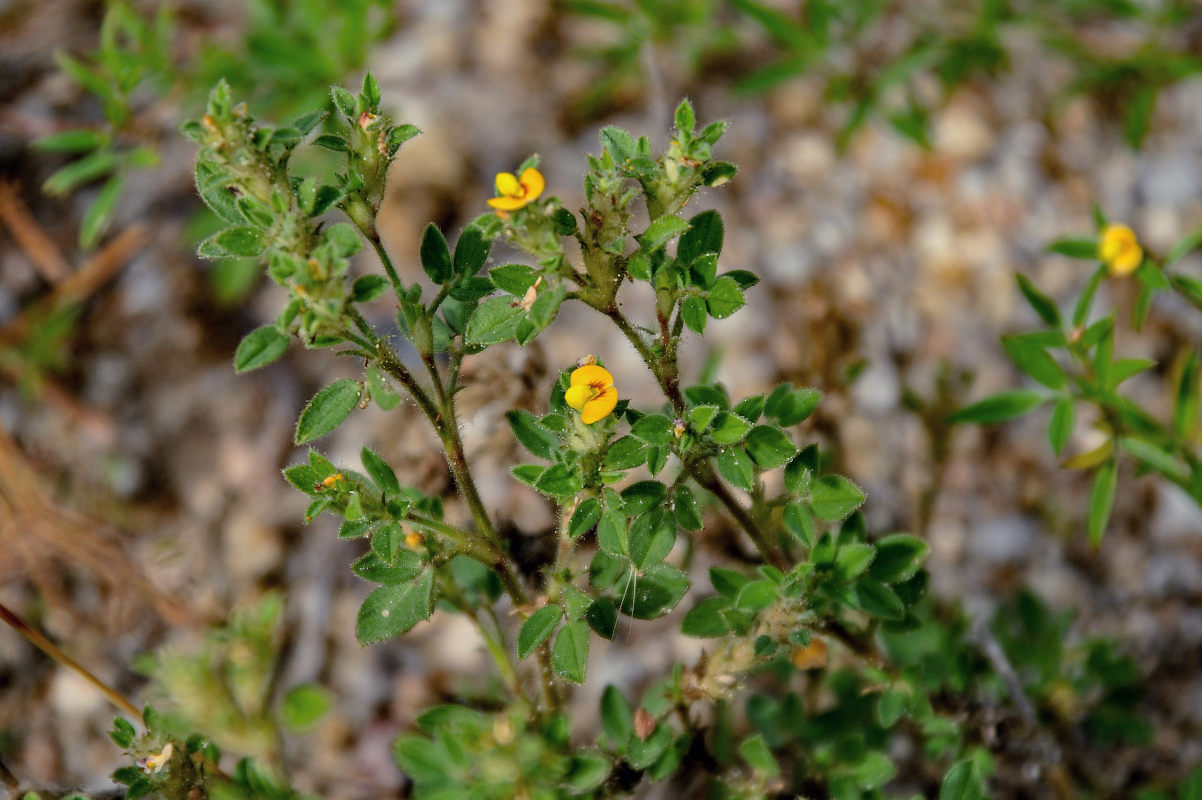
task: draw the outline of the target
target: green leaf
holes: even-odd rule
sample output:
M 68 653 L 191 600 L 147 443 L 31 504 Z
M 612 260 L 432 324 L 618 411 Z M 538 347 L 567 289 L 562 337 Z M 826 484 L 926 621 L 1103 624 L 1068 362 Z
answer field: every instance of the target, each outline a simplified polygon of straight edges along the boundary
M 673 439 L 673 423 L 668 417 L 658 414 L 649 414 L 640 419 L 631 427 L 631 435 L 651 444 L 669 444 Z
M 729 569 L 715 566 L 710 568 L 708 572 L 711 583 L 716 591 L 730 599 L 734 599 L 746 584 L 751 583 L 751 579 L 739 572 Z
M 1130 96 L 1124 120 L 1124 132 L 1126 140 L 1131 147 L 1138 150 L 1142 144 L 1149 128 L 1156 101 L 1158 91 L 1156 85 L 1150 82 L 1145 82 L 1140 84 Z
M 709 314 L 715 318 L 722 319 L 730 316 L 745 304 L 745 300 L 737 282 L 727 274 L 716 279 L 713 286 L 708 290 L 706 303 Z
M 643 515 L 636 519 L 630 530 L 629 549 L 631 560 L 640 571 L 644 571 L 651 566 L 662 562 L 674 546 L 676 535 L 675 518 L 659 509 Z
M 454 270 L 457 275 L 467 277 L 477 274 L 484 266 L 487 261 L 492 241 L 486 241 L 479 229 L 473 226 L 468 226 L 461 234 L 456 244 L 454 256 Z
M 777 427 L 766 425 L 757 425 L 747 434 L 746 445 L 749 455 L 760 469 L 770 469 L 784 465 L 798 453 L 797 448 L 789 436 Z
M 335 382 L 323 389 L 309 401 L 299 418 L 294 437 L 294 443 L 301 444 L 315 440 L 330 433 L 349 416 L 359 402 L 360 396 L 360 384 L 347 378 Z
M 361 90 L 361 96 L 368 107 L 367 111 L 378 106 L 381 99 L 381 91 L 378 82 L 371 72 L 367 72 L 364 77 Z
M 985 784 L 976 760 L 969 758 L 958 762 L 950 769 L 945 778 L 940 789 L 939 800 L 985 800 Z
M 511 410 L 506 413 L 506 417 L 516 438 L 534 455 L 547 460 L 552 460 L 555 452 L 559 446 L 559 438 L 549 429 L 542 425 L 534 415 L 524 410 Z
M 449 779 L 448 770 L 453 770 L 454 766 L 446 756 L 444 748 L 424 736 L 409 733 L 398 738 L 393 746 L 393 755 L 394 759 L 403 772 L 418 785 L 425 783 L 438 784 Z
M 682 133 L 692 133 L 695 126 L 695 115 L 692 105 L 687 98 L 679 103 L 674 113 L 674 121 L 676 129 Z
M 876 555 L 868 569 L 868 576 L 874 580 L 889 584 L 903 582 L 913 577 L 922 565 L 928 551 L 928 544 L 923 540 L 910 534 L 901 533 L 887 536 L 876 542 Z
M 847 773 L 857 787 L 863 790 L 871 790 L 878 789 L 890 780 L 896 773 L 896 769 L 885 753 L 874 751 L 867 753 L 861 761 L 853 766 Z
M 551 664 L 556 674 L 573 683 L 581 684 L 585 681 L 589 648 L 589 628 L 584 621 L 574 621 L 564 625 L 556 637 L 552 647 Z
M 959 410 L 949 416 L 947 420 L 948 424 L 958 424 L 966 422 L 983 423 L 998 423 L 1016 418 L 1029 412 L 1049 399 L 1046 395 L 1035 391 L 1020 390 L 998 393 Z
M 608 640 L 612 640 L 616 631 L 617 619 L 617 610 L 612 600 L 607 597 L 601 597 L 591 603 L 585 613 L 585 619 L 592 630 Z
M 518 264 L 507 264 L 493 268 L 489 272 L 489 277 L 495 286 L 510 294 L 521 297 L 536 282 L 538 277 L 530 266 Z
M 377 368 L 373 366 L 367 369 L 367 386 L 372 400 L 382 409 L 386 411 L 394 408 L 399 404 L 401 399 L 399 395 L 389 384 L 383 373 Z
M 662 562 L 653 566 L 637 579 L 637 586 L 632 579 L 629 592 L 623 592 L 618 605 L 622 612 L 640 619 L 655 619 L 671 611 L 679 602 L 689 588 L 688 578 L 681 570 L 669 564 Z
M 690 228 L 682 235 L 677 248 L 677 258 L 685 266 L 691 265 L 702 255 L 709 253 L 720 254 L 723 245 L 724 227 L 720 214 L 714 210 L 706 210 L 689 219 Z
M 607 449 L 603 461 L 603 466 L 607 469 L 621 470 L 634 468 L 644 463 L 646 456 L 646 445 L 638 439 L 632 436 L 625 436 L 611 443 Z
M 702 600 L 687 613 L 681 623 L 681 632 L 687 636 L 701 638 L 711 638 L 725 635 L 729 629 L 726 621 L 722 613 L 730 608 L 730 599 L 720 596 L 714 596 Z
M 401 488 L 395 472 L 385 460 L 365 445 L 361 450 L 361 460 L 367 472 L 379 490 L 395 497 L 401 495 Z
M 740 755 L 755 771 L 769 778 L 773 778 L 780 774 L 779 765 L 761 734 L 755 734 L 744 739 L 739 746 Z
M 680 314 L 683 321 L 688 328 L 699 335 L 704 334 L 708 317 L 706 303 L 699 297 L 691 296 L 685 298 L 682 304 Z
M 433 567 L 426 566 L 413 582 L 380 586 L 367 597 L 360 610 L 356 626 L 356 639 L 364 645 L 389 639 L 407 632 L 420 622 L 429 618 L 432 610 L 434 575 Z
M 601 504 L 596 498 L 587 498 L 578 505 L 569 522 L 568 531 L 571 538 L 579 537 L 596 525 L 601 516 Z
M 573 796 L 597 789 L 609 775 L 613 768 L 612 762 L 602 754 L 593 752 L 584 752 L 576 751 L 568 758 L 566 771 L 563 778 L 564 785 L 573 792 Z
M 356 99 L 349 91 L 342 87 L 338 86 L 332 86 L 330 90 L 331 96 L 335 106 L 342 114 L 356 121 L 358 116 Z
M 748 612 L 753 614 L 770 606 L 778 599 L 779 589 L 775 583 L 766 579 L 762 579 L 749 582 L 741 588 L 734 601 L 734 607 L 742 611 Z
M 889 620 L 899 620 L 905 617 L 905 606 L 903 602 L 894 590 L 882 583 L 868 579 L 863 579 L 855 584 L 854 590 L 861 609 L 875 616 Z
M 836 475 L 827 475 L 816 480 L 811 487 L 811 508 L 815 516 L 824 521 L 839 521 L 849 515 L 865 501 L 865 496 L 856 484 L 844 477 Z
M 869 566 L 875 557 L 875 549 L 872 545 L 864 543 L 851 543 L 841 546 L 837 551 L 835 563 L 836 572 L 840 580 L 848 582 L 862 574 Z
M 281 715 L 284 725 L 293 732 L 301 732 L 315 726 L 331 707 L 332 699 L 329 691 L 318 685 L 312 684 L 303 684 L 289 690 L 282 701 Z
M 1197 352 L 1191 350 L 1182 369 L 1175 396 L 1174 429 L 1181 439 L 1191 439 L 1197 427 L 1199 412 L 1199 362 Z
M 1063 369 L 1043 347 L 1038 338 L 1041 334 L 1027 335 L 1003 336 L 1001 340 L 1003 347 L 1009 356 L 1022 371 L 1035 380 L 1054 390 L 1062 388 L 1067 383 L 1067 377 Z
M 110 224 L 118 201 L 121 195 L 124 181 L 121 174 L 115 174 L 107 180 L 88 209 L 81 223 L 79 238 L 81 247 L 88 250 L 94 247 Z
M 213 236 L 210 241 L 230 256 L 257 256 L 263 248 L 263 232 L 257 228 L 250 226 L 236 226 L 222 231 Z
M 1117 462 L 1112 458 L 1104 463 L 1097 471 L 1090 497 L 1088 517 L 1088 533 L 1091 544 L 1095 546 L 1099 544 L 1107 526 L 1113 505 L 1117 483 Z
M 499 296 L 484 301 L 470 318 L 465 335 L 465 343 L 474 346 L 483 346 L 503 342 L 513 338 L 519 323 L 524 316 L 520 307 L 513 306 L 510 297 Z
M 520 629 L 518 638 L 517 651 L 519 659 L 525 659 L 538 647 L 549 638 L 563 616 L 563 609 L 557 604 L 549 604 L 538 609 L 528 618 L 523 623 Z
M 768 416 L 777 420 L 782 426 L 787 428 L 800 423 L 810 416 L 820 403 L 823 396 L 818 390 L 807 388 L 794 390 L 788 383 L 779 385 L 767 396 L 764 413 Z
M 273 326 L 267 325 L 253 331 L 242 339 L 236 350 L 234 358 L 234 370 L 239 374 L 263 367 L 279 359 L 287 349 L 291 339 Z
M 754 467 L 745 449 L 738 447 L 730 447 L 718 453 L 716 460 L 721 474 L 735 486 L 746 491 L 750 491 L 754 485 L 755 479 Z
M 1125 437 L 1119 440 L 1120 446 L 1130 453 L 1146 466 L 1172 480 L 1182 483 L 1189 481 L 1189 473 L 1176 456 L 1153 442 L 1131 437 Z
M 703 289 L 708 289 L 712 287 L 717 277 L 717 255 L 713 253 L 704 253 L 694 259 L 689 267 L 689 275 L 692 280 L 693 284 Z
M 381 296 L 387 289 L 389 285 L 388 280 L 382 276 L 369 274 L 357 278 L 352 285 L 352 298 L 354 302 L 361 303 L 371 302 Z
M 598 545 L 603 551 L 616 555 L 627 555 L 629 551 L 629 533 L 625 514 L 615 509 L 606 509 L 599 520 L 597 532 Z
M 434 223 L 429 223 L 425 229 L 420 246 L 420 258 L 423 268 L 430 280 L 436 284 L 443 284 L 454 275 L 451 254 L 445 237 Z
M 562 464 L 554 464 L 541 473 L 535 483 L 535 488 L 541 492 L 553 497 L 562 499 L 570 497 L 578 493 L 583 487 L 582 479 L 577 471 Z
M 1051 446 L 1055 454 L 1059 456 L 1070 438 L 1074 428 L 1076 412 L 1074 398 L 1066 396 L 1060 398 L 1055 405 L 1049 424 L 1048 435 Z
M 1185 779 L 1179 787 L 1179 800 L 1202 800 L 1202 764 L 1194 769 Z
M 560 307 L 567 297 L 568 291 L 564 286 L 560 285 L 539 292 L 528 313 L 530 321 L 540 330 L 547 328 L 556 316 Z
M 673 238 L 688 230 L 689 224 L 678 216 L 667 214 L 658 218 L 650 224 L 644 233 L 637 237 L 643 250 L 649 253 L 662 247 Z
M 667 496 L 667 487 L 661 482 L 654 480 L 644 480 L 633 483 L 621 492 L 623 503 L 622 510 L 629 517 L 634 517 L 664 504 Z
M 1083 326 L 1088 317 L 1098 288 L 1108 272 L 1108 268 L 1103 264 L 1097 268 L 1079 298 L 1074 310 L 1072 324 L 1075 329 Z
M 608 684 L 603 691 L 600 701 L 600 714 L 603 733 L 617 749 L 623 749 L 634 731 L 632 710 L 629 704 L 619 689 L 612 684 Z
M 114 153 L 105 150 L 92 153 L 65 166 L 53 173 L 43 184 L 43 191 L 53 196 L 60 196 L 68 193 L 77 187 L 105 176 L 118 167 L 118 159 Z
M 710 437 L 715 443 L 723 445 L 730 445 L 741 442 L 751 427 L 751 424 L 733 412 L 721 411 L 714 418 L 710 433 Z
M 115 717 L 113 722 L 114 726 L 112 731 L 109 732 L 109 736 L 116 745 L 123 749 L 128 749 L 133 742 L 136 736 L 136 730 L 130 722 L 120 717 Z
M 1098 260 L 1098 245 L 1095 239 L 1067 238 L 1057 241 L 1048 246 L 1048 252 L 1062 255 L 1072 258 L 1086 260 Z
M 62 131 L 34 140 L 31 145 L 36 149 L 44 151 L 74 153 L 95 150 L 109 143 L 109 137 L 102 132 L 85 129 L 75 129 Z
M 877 699 L 874 715 L 878 724 L 883 728 L 888 729 L 893 727 L 901 717 L 905 709 L 906 695 L 895 689 L 887 689 Z
M 1187 235 L 1177 242 L 1165 258 L 1164 265 L 1166 268 L 1188 253 L 1198 248 L 1202 243 L 1202 229 L 1198 229 Z
M 673 501 L 673 509 L 677 523 L 681 528 L 691 531 L 698 531 L 703 529 L 703 520 L 694 495 L 691 489 L 683 483 L 677 487 Z

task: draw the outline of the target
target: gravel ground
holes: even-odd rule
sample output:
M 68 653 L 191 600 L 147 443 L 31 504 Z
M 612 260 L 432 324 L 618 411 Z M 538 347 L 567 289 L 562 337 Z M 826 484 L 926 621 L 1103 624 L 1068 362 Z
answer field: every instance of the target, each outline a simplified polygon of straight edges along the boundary
M 701 119 L 726 118 L 732 123 L 718 153 L 741 167 L 736 181 L 699 199 L 727 220 L 726 268 L 752 268 L 765 280 L 747 295 L 751 305 L 683 354 L 694 375 L 713 351 L 721 354 L 718 376 L 740 396 L 787 379 L 828 393 L 811 433 L 839 452 L 843 470 L 867 490 L 870 528 L 919 532 L 931 542 L 930 568 L 937 593 L 985 619 L 1003 594 L 1025 584 L 1056 607 L 1076 609 L 1075 636 L 1106 635 L 1122 641 L 1149 678 L 1157 752 L 1172 771 L 1202 759 L 1202 514 L 1177 490 L 1125 473 L 1107 540 L 1097 552 L 1084 543 L 1087 477 L 1058 469 L 1044 439 L 1044 414 L 1005 427 L 955 429 L 936 462 L 928 429 L 902 406 L 903 391 L 932 396 L 941 369 L 954 376 L 958 403 L 1022 383 L 998 345 L 998 335 L 1036 325 L 1013 283 L 1016 269 L 1065 302 L 1085 283 L 1090 265 L 1043 253 L 1048 241 L 1090 230 L 1092 203 L 1134 226 L 1153 249 L 1164 250 L 1202 220 L 1202 84 L 1187 82 L 1163 94 L 1145 150 L 1132 153 L 1103 112 L 1081 99 L 1050 116 L 1043 110 L 1063 76 L 1032 50 L 1002 83 L 959 90 L 934 120 L 934 149 L 926 154 L 885 129 L 870 126 L 842 156 L 832 144 L 838 123 L 814 82 L 799 80 L 762 95 L 735 95 L 721 74 L 702 85 L 659 53 L 656 83 L 585 119 L 565 111 L 598 74 L 576 49 L 605 34 L 540 0 L 399 2 L 403 25 L 369 58 L 389 106 L 426 133 L 401 151 L 385 211 L 385 242 L 413 278 L 418 238 L 429 219 L 455 230 L 483 210 L 495 174 L 539 152 L 551 192 L 579 208 L 584 158 L 604 123 L 665 136 L 667 115 L 677 96 L 690 95 Z M 193 640 L 200 626 L 276 587 L 287 595 L 286 681 L 321 680 L 338 696 L 338 710 L 311 737 L 288 743 L 302 770 L 297 787 L 348 800 L 395 794 L 403 782 L 388 753 L 391 738 L 425 705 L 487 667 L 479 643 L 464 621 L 441 614 L 400 641 L 362 649 L 353 640 L 354 618 L 367 587 L 342 568 L 359 553 L 325 518 L 303 527 L 304 500 L 279 478 L 279 469 L 303 455 L 289 443 L 301 404 L 324 382 L 355 370 L 320 353 L 292 352 L 277 366 L 239 378 L 229 364 L 239 336 L 274 317 L 282 295 L 266 284 L 243 304 L 222 307 L 212 296 L 204 265 L 181 246 L 190 213 L 191 146 L 174 136 L 171 107 L 162 111 L 164 164 L 132 191 L 113 229 L 136 230 L 133 251 L 88 299 L 64 369 L 39 396 L 22 392 L 10 373 L 0 385 L 1 459 L 0 492 L 0 602 L 21 611 L 105 679 L 135 697 L 145 682 L 129 667 L 134 656 L 166 642 Z M 53 66 L 52 48 L 90 49 L 100 9 L 89 2 L 0 3 L 0 171 L 75 271 L 88 261 L 71 247 L 86 193 L 64 201 L 45 198 L 37 188 L 59 161 L 28 149 L 29 140 L 98 113 Z M 550 375 L 588 351 L 603 357 L 635 402 L 655 403 L 656 391 L 635 353 L 596 320 L 574 310 L 529 349 L 505 348 L 465 367 L 480 386 L 465 395 L 465 433 L 487 506 L 532 531 L 553 523 L 547 506 L 507 478 L 517 455 L 500 415 L 513 406 L 538 408 Z M 112 712 L 82 679 L 48 661 L 8 629 L 0 629 L 0 757 L 27 785 L 105 789 L 118 755 L 104 735 Z M 452 490 L 443 462 L 412 408 L 386 416 L 374 408 L 355 415 L 322 445 L 334 460 L 353 463 L 364 441 L 398 467 L 402 480 L 434 493 Z M 674 658 L 696 659 L 698 642 L 674 636 L 675 615 L 593 650 L 594 684 L 644 685 Z M 1119 340 L 1120 351 L 1169 363 L 1180 345 L 1200 341 L 1202 318 L 1168 301 L 1156 304 L 1146 335 Z M 0 236 L 0 328 L 10 322 L 51 283 L 7 229 Z M 1152 408 L 1166 411 L 1159 371 L 1134 387 Z M 1130 305 L 1129 286 L 1104 286 L 1102 301 Z M 1081 424 L 1070 451 L 1087 448 L 1088 426 Z

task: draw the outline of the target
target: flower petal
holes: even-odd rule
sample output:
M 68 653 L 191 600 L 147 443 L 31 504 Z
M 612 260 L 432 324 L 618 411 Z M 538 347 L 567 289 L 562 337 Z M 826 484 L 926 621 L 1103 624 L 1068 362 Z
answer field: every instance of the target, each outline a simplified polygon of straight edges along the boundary
M 495 182 L 497 191 L 500 195 L 510 197 L 521 197 L 524 193 L 523 188 L 516 176 L 511 173 L 506 172 L 502 172 L 497 174 Z
M 504 211 L 511 211 L 519 209 L 527 205 L 529 201 L 521 197 L 502 196 L 500 197 L 490 198 L 487 202 L 493 208 Z
M 528 201 L 532 201 L 538 197 L 543 191 L 545 187 L 545 178 L 536 168 L 530 167 L 523 171 L 520 178 L 520 183 L 524 191 L 524 195 Z
M 608 386 L 595 397 L 584 405 L 581 418 L 583 423 L 591 424 L 602 419 L 613 411 L 617 403 L 618 397 L 617 390 L 612 386 Z
M 571 407 L 579 411 L 585 407 L 589 400 L 593 398 L 593 390 L 586 384 L 578 384 L 570 387 L 565 393 L 565 401 Z
M 1137 269 L 1143 262 L 1143 252 L 1141 247 L 1136 244 L 1130 244 L 1120 249 L 1118 253 L 1111 259 L 1111 272 L 1117 275 L 1127 275 Z
M 593 364 L 580 367 L 573 371 L 570 377 L 570 385 L 574 387 L 578 385 L 590 385 L 602 388 L 613 387 L 613 376 L 602 367 Z

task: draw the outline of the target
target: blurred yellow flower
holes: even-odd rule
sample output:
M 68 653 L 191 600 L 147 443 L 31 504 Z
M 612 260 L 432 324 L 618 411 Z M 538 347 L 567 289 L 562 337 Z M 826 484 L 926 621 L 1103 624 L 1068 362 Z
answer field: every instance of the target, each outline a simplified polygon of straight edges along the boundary
M 586 424 L 591 424 L 603 418 L 613 411 L 617 403 L 618 395 L 613 383 L 613 376 L 602 367 L 592 364 L 579 367 L 573 371 L 570 377 L 570 386 L 565 393 L 565 401 L 573 408 L 581 412 L 581 419 Z
M 1119 276 L 1129 274 L 1139 267 L 1143 260 L 1143 251 L 1132 228 L 1122 224 L 1110 224 L 1102 232 L 1098 247 L 1098 257 L 1109 269 L 1111 273 Z
M 530 167 L 523 171 L 520 177 L 508 172 L 499 173 L 496 177 L 496 189 L 498 196 L 488 200 L 489 205 L 501 212 L 508 212 L 522 208 L 539 197 L 545 188 L 545 179 L 537 169 Z

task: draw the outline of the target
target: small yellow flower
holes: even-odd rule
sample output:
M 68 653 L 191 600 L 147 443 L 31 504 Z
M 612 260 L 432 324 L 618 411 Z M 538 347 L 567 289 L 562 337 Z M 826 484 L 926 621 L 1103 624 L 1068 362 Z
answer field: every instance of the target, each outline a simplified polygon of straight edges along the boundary
M 174 751 L 173 744 L 169 741 L 163 748 L 160 753 L 150 756 L 138 760 L 137 764 L 148 774 L 159 772 L 171 759 Z
M 1129 274 L 1139 267 L 1143 260 L 1143 251 L 1132 228 L 1122 224 L 1110 224 L 1102 232 L 1098 247 L 1098 258 L 1109 267 L 1110 273 L 1121 276 Z
M 573 408 L 581 412 L 581 419 L 586 424 L 591 424 L 600 420 L 613 411 L 617 403 L 618 395 L 613 383 L 613 376 L 602 367 L 593 364 L 575 368 L 570 377 L 570 386 L 565 393 L 565 401 Z
M 406 544 L 410 549 L 414 549 L 420 546 L 424 543 L 424 537 L 420 532 L 412 531 L 406 535 L 405 540 Z
M 530 167 L 523 171 L 520 177 L 508 172 L 499 173 L 496 177 L 496 189 L 498 196 L 488 200 L 489 205 L 501 212 L 515 211 L 522 208 L 539 197 L 545 188 L 545 179 L 537 169 Z

